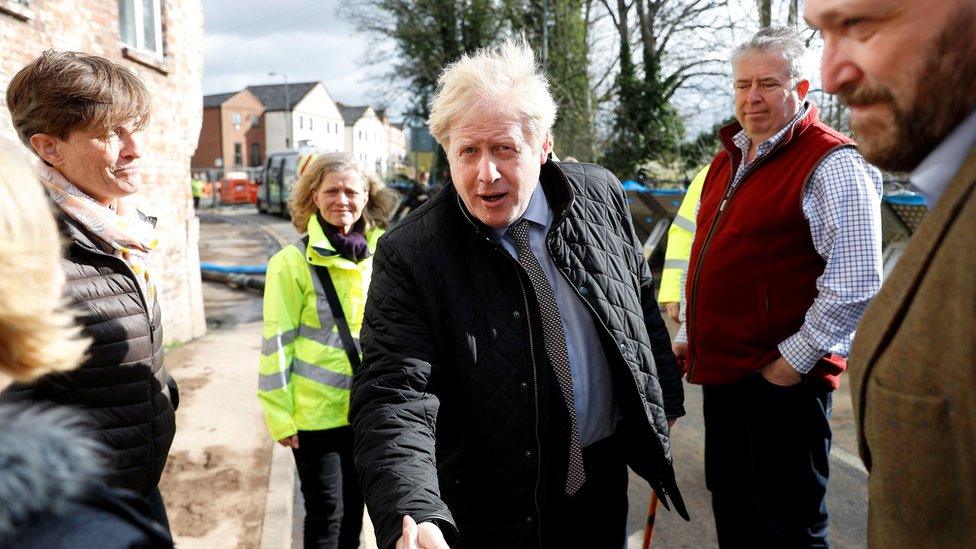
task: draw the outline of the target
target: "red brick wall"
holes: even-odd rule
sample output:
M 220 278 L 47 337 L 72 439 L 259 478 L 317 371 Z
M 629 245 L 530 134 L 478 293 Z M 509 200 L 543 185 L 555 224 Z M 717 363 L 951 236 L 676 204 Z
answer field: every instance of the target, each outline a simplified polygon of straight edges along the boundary
M 245 90 L 226 101 L 222 107 L 223 129 L 224 163 L 225 169 L 233 169 L 250 166 L 250 158 L 251 142 L 259 142 L 262 158 L 265 152 L 264 143 L 263 119 L 264 105 L 252 94 Z M 242 164 L 236 167 L 234 163 L 234 143 L 240 143 L 242 147 Z M 235 129 L 233 123 L 233 112 L 241 113 L 241 125 Z M 259 124 L 252 129 L 250 119 L 251 115 L 259 116 Z
M 220 107 L 210 107 L 203 109 L 202 125 L 198 144 L 195 152 L 191 159 L 191 167 L 195 169 L 198 168 L 215 168 L 214 161 L 217 158 L 222 158 L 221 135 L 221 111 Z
M 143 63 L 125 57 L 120 43 L 117 2 L 102 0 L 35 0 L 24 10 L 5 0 L 0 0 L 0 88 L 5 92 L 10 79 L 16 72 L 46 49 L 85 51 L 107 57 L 129 67 L 143 78 L 154 97 L 155 108 L 152 121 L 142 138 L 144 187 L 134 198 L 141 209 L 159 219 L 157 227 L 161 242 L 157 258 L 166 337 L 168 342 L 185 341 L 202 335 L 205 330 L 197 248 L 199 225 L 192 209 L 189 186 L 190 160 L 196 147 L 201 123 L 203 52 L 203 16 L 201 0 L 162 0 L 164 59 L 162 63 Z M 0 140 L 17 141 L 4 100 L 0 93 Z M 8 9 L 21 12 L 26 18 L 7 14 Z

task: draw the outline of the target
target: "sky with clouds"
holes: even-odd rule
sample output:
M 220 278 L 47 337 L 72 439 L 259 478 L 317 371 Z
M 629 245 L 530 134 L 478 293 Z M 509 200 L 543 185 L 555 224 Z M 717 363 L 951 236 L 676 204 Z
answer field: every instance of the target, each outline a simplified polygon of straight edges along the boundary
M 342 16 L 343 2 L 336 0 L 204 0 L 205 22 L 205 60 L 203 90 L 205 94 L 235 91 L 251 85 L 283 82 L 283 76 L 269 76 L 269 72 L 285 73 L 289 82 L 323 81 L 334 100 L 350 104 L 368 104 L 379 106 L 388 102 L 378 90 L 382 87 L 377 68 L 364 66 L 365 55 L 376 48 Z
M 251 85 L 283 82 L 282 76 L 269 76 L 269 72 L 285 73 L 289 82 L 323 81 L 335 101 L 356 105 L 389 106 L 394 120 L 405 107 L 405 98 L 383 76 L 384 66 L 367 64 L 367 58 L 380 58 L 392 51 L 392 43 L 376 43 L 377 37 L 359 32 L 345 15 L 356 0 L 203 0 L 205 15 L 205 64 L 203 90 L 205 94 L 235 91 Z M 686 94 L 676 98 L 677 107 L 686 116 L 687 138 L 692 138 L 732 112 L 731 97 L 727 89 L 717 94 Z M 732 0 L 729 16 L 744 23 L 754 19 L 755 0 Z M 729 45 L 742 41 L 755 30 L 754 24 L 742 24 L 729 36 Z M 785 14 L 776 13 L 776 20 L 785 19 Z M 774 2 L 781 9 L 786 2 Z

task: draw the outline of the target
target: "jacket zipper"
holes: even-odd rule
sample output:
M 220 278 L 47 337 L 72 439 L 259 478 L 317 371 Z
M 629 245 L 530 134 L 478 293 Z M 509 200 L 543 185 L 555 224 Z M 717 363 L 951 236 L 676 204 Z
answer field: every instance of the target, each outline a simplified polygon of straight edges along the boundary
M 731 171 L 728 186 L 704 241 L 697 261 L 695 265 L 695 274 L 693 278 L 688 306 L 688 313 L 691 313 L 695 302 L 698 279 L 700 275 L 700 270 L 710 242 L 728 204 L 731 200 L 736 190 L 742 186 L 750 173 L 761 163 L 772 154 L 772 150 L 763 157 L 758 159 L 754 165 L 747 167 L 738 185 L 732 186 L 736 176 L 736 171 Z M 695 314 L 687 314 L 687 331 L 689 344 Z M 689 362 L 687 378 L 691 381 L 693 376 L 695 361 L 693 356 L 689 356 Z

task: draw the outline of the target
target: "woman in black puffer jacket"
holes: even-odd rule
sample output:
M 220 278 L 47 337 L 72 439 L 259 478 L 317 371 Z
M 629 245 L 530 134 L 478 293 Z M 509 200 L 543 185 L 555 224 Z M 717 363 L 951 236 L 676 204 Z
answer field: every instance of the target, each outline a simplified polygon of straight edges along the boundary
M 144 84 L 129 70 L 101 57 L 77 53 L 49 51 L 24 68 L 10 81 L 6 101 L 20 138 L 43 161 L 39 173 L 63 220 L 62 232 L 70 241 L 63 263 L 66 280 L 66 295 L 91 345 L 79 370 L 48 376 L 29 384 L 15 384 L 5 391 L 1 400 L 51 403 L 75 407 L 92 438 L 108 448 L 107 482 L 113 487 L 131 489 L 151 499 L 154 518 L 165 524 L 166 517 L 158 485 L 175 432 L 176 385 L 163 366 L 162 331 L 156 286 L 160 273 L 154 269 L 151 252 L 157 245 L 153 220 L 140 213 L 123 198 L 140 189 L 138 133 L 147 123 L 152 101 Z
M 147 517 L 147 503 L 134 492 L 105 486 L 103 448 L 80 428 L 78 414 L 70 408 L 45 405 L 26 407 L 0 403 L 0 547 L 51 549 L 89 547 L 105 549 L 170 548 L 174 545 L 165 528 Z M 6 144 L 0 142 L 0 389 L 13 380 L 29 382 L 48 374 L 70 370 L 78 365 L 90 342 L 79 336 L 80 330 L 63 307 L 60 295 L 65 280 L 61 267 L 59 234 L 41 185 L 22 155 Z

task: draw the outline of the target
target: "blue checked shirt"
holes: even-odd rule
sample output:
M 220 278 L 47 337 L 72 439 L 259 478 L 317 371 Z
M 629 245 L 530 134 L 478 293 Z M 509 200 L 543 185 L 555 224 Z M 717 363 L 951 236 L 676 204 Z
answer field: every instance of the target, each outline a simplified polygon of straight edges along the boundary
M 817 280 L 818 296 L 806 314 L 804 322 L 799 331 L 780 343 L 777 348 L 791 366 L 802 374 L 807 373 L 824 354 L 834 353 L 847 357 L 858 324 L 870 300 L 880 289 L 882 282 L 881 214 L 882 178 L 880 171 L 866 162 L 856 150 L 848 147 L 830 152 L 814 170 L 802 199 L 802 210 L 809 224 L 814 247 L 826 263 L 824 272 Z M 733 136 L 733 142 L 742 152 L 743 160 L 737 169 L 732 185 L 737 186 L 744 180 L 758 160 L 769 154 L 783 138 L 789 129 L 806 115 L 810 107 L 808 102 L 789 123 L 776 134 L 758 146 L 756 157 L 751 163 L 745 161 L 752 142 L 744 130 Z M 674 341 L 681 343 L 687 342 L 684 320 L 684 303 L 682 303 L 682 324 Z

